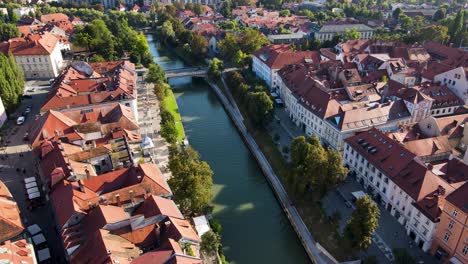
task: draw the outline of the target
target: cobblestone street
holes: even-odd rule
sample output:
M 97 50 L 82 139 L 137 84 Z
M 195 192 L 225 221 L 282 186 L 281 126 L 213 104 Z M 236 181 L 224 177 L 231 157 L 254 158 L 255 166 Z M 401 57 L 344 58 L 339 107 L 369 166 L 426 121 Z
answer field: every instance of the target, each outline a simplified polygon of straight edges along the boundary
M 23 139 L 36 114 L 38 114 L 47 94 L 49 87 L 47 82 L 32 81 L 27 82 L 25 90 L 32 97 L 29 99 L 24 99 L 16 112 L 15 117 L 21 115 L 27 106 L 33 107 L 24 124 L 20 126 L 16 125 L 16 119 L 9 120 L 2 129 L 3 137 L 7 147 L 2 149 L 0 163 L 0 180 L 4 182 L 9 189 L 18 205 L 25 227 L 32 224 L 38 224 L 41 228 L 47 240 L 47 243 L 53 257 L 53 263 L 65 263 L 62 245 L 57 232 L 51 206 L 46 196 L 43 188 L 41 192 L 45 205 L 39 207 L 31 210 L 24 183 L 24 178 L 36 176 L 36 180 L 40 181 L 40 177 L 37 177 L 39 172 L 38 168 L 38 164 L 32 153 L 28 142 Z

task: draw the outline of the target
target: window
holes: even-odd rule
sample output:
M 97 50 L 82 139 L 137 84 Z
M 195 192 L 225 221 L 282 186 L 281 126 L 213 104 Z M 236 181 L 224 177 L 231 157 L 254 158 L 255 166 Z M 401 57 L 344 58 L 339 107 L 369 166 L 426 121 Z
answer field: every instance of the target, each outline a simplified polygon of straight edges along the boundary
M 451 220 L 448 225 L 448 229 L 450 229 L 450 231 L 453 227 L 454 221 Z
M 462 250 L 462 254 L 465 255 L 467 255 L 468 253 L 468 245 L 465 245 Z
M 456 217 L 458 213 L 457 209 L 456 211 L 455 209 L 452 214 L 455 218 Z
M 426 236 L 428 232 L 428 230 L 424 228 L 423 231 L 423 235 Z
M 443 240 L 447 242 L 449 239 L 450 238 L 450 234 L 449 233 L 445 233 Z

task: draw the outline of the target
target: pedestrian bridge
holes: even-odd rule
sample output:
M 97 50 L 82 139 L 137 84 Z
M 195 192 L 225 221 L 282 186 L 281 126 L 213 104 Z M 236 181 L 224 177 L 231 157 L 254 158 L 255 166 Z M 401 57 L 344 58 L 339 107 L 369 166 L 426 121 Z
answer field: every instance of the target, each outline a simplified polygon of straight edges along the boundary
M 169 70 L 169 69 L 165 71 L 167 80 L 168 79 L 174 78 L 189 77 L 204 77 L 207 75 L 208 69 L 207 67 L 189 67 L 185 68 L 182 68 Z

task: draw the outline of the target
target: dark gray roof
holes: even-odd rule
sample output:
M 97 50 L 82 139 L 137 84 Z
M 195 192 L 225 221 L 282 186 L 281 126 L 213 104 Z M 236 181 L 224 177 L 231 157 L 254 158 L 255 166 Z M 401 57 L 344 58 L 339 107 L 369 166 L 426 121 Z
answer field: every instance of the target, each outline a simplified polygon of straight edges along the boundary
M 323 25 L 319 31 L 321 33 L 325 33 L 329 32 L 330 33 L 341 32 L 345 32 L 346 30 L 350 30 L 354 28 L 358 31 L 374 31 L 374 29 L 370 28 L 370 27 L 363 24 L 341 24 L 337 25 Z

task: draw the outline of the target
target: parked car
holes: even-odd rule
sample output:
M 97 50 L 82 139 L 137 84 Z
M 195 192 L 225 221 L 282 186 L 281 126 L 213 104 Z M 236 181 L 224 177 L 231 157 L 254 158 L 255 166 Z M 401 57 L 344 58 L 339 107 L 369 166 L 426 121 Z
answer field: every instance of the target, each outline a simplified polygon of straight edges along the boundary
M 25 121 L 25 116 L 21 116 L 19 117 L 18 117 L 17 121 L 17 125 L 22 125 Z
M 27 114 L 29 114 L 30 113 L 32 108 L 30 107 L 32 106 L 27 106 L 25 112 Z
M 30 133 L 26 132 L 23 137 L 24 142 L 25 141 L 29 141 L 29 134 Z

